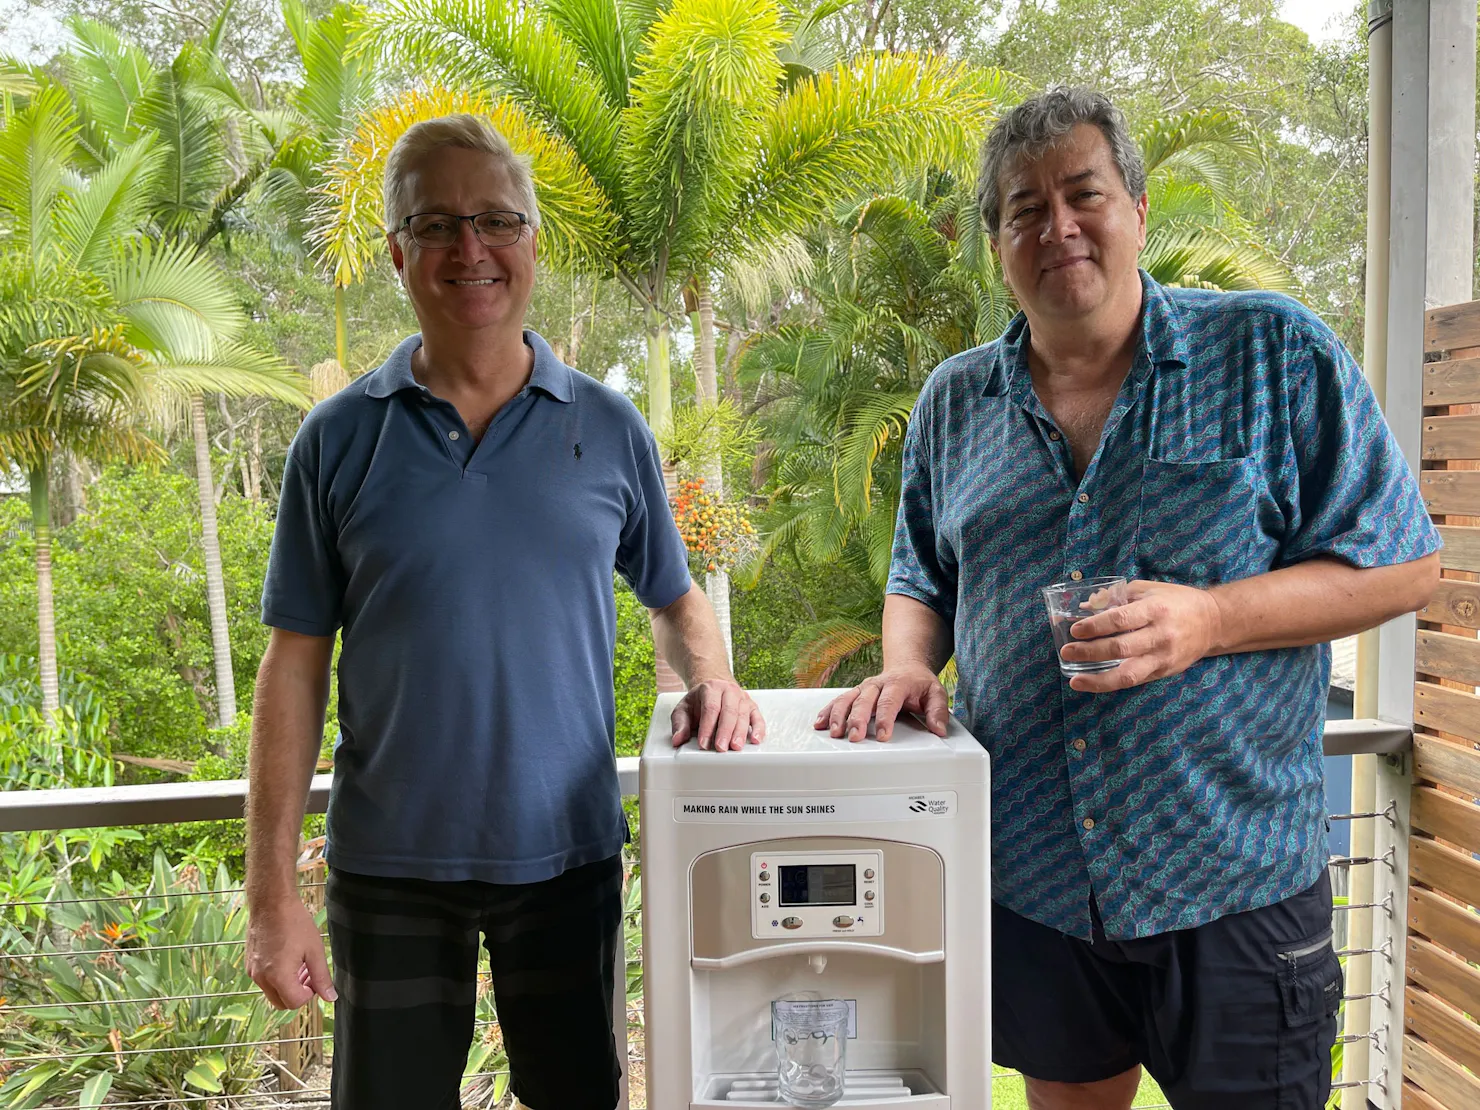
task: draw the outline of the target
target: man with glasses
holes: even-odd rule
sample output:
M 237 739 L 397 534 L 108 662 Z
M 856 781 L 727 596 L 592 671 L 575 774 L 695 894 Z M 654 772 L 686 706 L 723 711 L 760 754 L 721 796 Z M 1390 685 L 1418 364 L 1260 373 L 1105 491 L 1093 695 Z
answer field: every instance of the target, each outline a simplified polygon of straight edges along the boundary
M 650 609 L 656 642 L 691 689 L 673 714 L 674 740 L 726 752 L 763 737 L 759 710 L 733 679 L 712 609 L 688 576 L 686 551 L 669 512 L 655 440 L 628 399 L 561 364 L 544 340 L 521 326 L 534 281 L 539 218 L 527 165 L 483 119 L 462 114 L 413 125 L 391 150 L 384 175 L 389 253 L 422 327 L 380 366 L 313 410 L 290 447 L 262 608 L 273 635 L 259 674 L 251 751 L 248 826 L 249 972 L 275 1007 L 298 1008 L 316 995 L 336 1002 L 332 1102 L 339 1110 L 454 1110 L 474 1025 L 479 934 L 484 935 L 513 1093 L 529 1110 L 611 1110 L 620 1095 L 613 1017 L 625 829 L 613 756 L 614 569 Z M 306 797 L 320 743 L 335 631 L 342 630 L 338 739 L 328 825 L 328 931 L 336 965 L 331 983 L 318 930 L 299 898 L 293 873 Z

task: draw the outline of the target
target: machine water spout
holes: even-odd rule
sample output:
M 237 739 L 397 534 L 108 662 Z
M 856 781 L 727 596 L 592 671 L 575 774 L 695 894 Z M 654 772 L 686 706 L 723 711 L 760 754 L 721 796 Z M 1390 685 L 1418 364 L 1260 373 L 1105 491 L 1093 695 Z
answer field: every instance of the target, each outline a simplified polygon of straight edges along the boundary
M 809 964 L 814 972 L 821 975 L 827 966 L 827 954 L 815 953 L 809 956 Z

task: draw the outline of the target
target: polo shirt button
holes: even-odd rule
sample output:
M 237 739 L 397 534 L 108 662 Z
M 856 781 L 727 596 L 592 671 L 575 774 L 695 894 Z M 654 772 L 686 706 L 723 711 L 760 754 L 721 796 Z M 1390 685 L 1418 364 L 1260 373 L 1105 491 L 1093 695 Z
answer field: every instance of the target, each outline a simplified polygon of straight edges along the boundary
M 1080 581 L 1083 577 L 1083 572 L 1076 570 L 1071 572 L 1069 577 L 1074 581 Z
M 449 440 L 455 441 L 460 438 L 460 433 L 456 430 L 451 430 L 448 434 Z
M 1088 493 L 1080 493 L 1077 498 L 1078 502 L 1081 504 L 1087 504 L 1090 499 Z
M 1077 752 L 1082 752 L 1086 750 L 1086 743 L 1084 739 L 1080 738 L 1077 738 L 1072 741 L 1072 748 Z
M 1085 818 L 1081 824 L 1086 831 L 1091 830 L 1095 827 L 1095 821 L 1091 818 Z

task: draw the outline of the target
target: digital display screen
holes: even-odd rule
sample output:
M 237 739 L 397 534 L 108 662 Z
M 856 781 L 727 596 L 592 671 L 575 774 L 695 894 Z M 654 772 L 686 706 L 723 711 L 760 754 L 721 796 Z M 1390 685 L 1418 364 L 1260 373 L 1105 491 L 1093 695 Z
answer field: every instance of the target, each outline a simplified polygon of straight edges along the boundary
M 856 903 L 856 866 L 851 864 L 780 866 L 780 906 L 833 906 L 852 905 Z

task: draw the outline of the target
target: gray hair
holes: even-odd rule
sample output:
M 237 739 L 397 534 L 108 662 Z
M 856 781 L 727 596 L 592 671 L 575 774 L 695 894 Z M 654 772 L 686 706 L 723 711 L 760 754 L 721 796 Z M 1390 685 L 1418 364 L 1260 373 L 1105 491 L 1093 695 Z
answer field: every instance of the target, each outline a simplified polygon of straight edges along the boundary
M 449 115 L 421 121 L 408 128 L 392 147 L 385 164 L 383 189 L 387 231 L 396 232 L 407 215 L 411 201 L 407 190 L 407 180 L 418 163 L 428 154 L 438 149 L 452 147 L 479 151 L 491 155 L 504 166 L 532 229 L 538 228 L 540 220 L 532 179 L 530 159 L 514 152 L 506 138 L 484 117 L 465 113 Z
M 1129 131 L 1123 113 L 1104 95 L 1086 87 L 1059 86 L 1045 91 L 1016 106 L 994 126 L 983 146 L 977 189 L 978 204 L 989 234 L 995 239 L 1000 230 L 1001 214 L 999 186 L 1002 173 L 1024 157 L 1038 157 L 1081 124 L 1097 125 L 1108 142 L 1115 165 L 1131 197 L 1139 198 L 1146 188 L 1146 172 L 1142 155 Z

